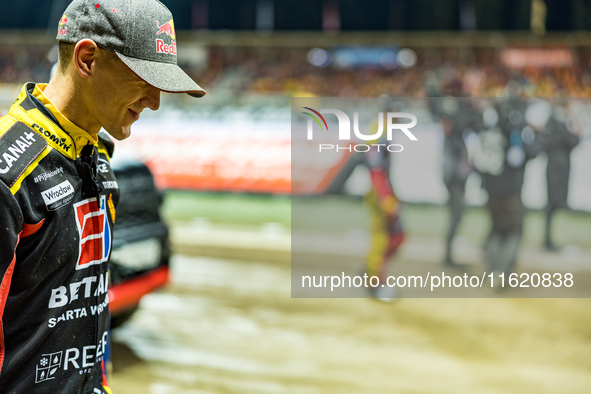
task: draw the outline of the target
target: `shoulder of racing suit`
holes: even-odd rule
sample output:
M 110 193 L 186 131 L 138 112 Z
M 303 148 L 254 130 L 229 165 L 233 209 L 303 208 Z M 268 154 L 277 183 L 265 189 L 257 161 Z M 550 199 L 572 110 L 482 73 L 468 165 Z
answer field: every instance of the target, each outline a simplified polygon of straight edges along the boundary
M 76 142 L 73 137 L 61 128 L 58 122 L 48 109 L 43 106 L 35 97 L 27 93 L 35 85 L 30 83 L 25 85 L 21 94 L 15 101 L 8 114 L 0 118 L 0 178 L 11 188 L 25 177 L 31 173 L 41 159 L 54 149 L 73 161 L 77 158 L 77 149 Z M 108 161 L 112 158 L 114 150 L 114 144 L 107 133 L 100 131 L 95 145 L 101 153 L 105 155 Z
M 26 170 L 34 163 L 37 158 L 47 148 L 47 142 L 43 137 L 38 135 L 33 129 L 24 123 L 9 116 L 5 116 L 0 121 L 0 178 L 7 186 L 12 187 L 21 177 L 26 176 Z

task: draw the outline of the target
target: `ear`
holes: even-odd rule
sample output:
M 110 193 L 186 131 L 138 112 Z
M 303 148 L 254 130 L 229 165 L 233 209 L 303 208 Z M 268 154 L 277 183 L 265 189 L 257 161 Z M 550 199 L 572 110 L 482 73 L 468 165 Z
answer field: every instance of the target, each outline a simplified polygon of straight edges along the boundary
M 96 57 L 99 49 L 96 43 L 92 40 L 88 39 L 85 39 L 78 42 L 75 47 L 74 52 L 74 62 L 79 73 L 82 78 L 88 78 L 93 72 L 95 67 L 96 61 Z

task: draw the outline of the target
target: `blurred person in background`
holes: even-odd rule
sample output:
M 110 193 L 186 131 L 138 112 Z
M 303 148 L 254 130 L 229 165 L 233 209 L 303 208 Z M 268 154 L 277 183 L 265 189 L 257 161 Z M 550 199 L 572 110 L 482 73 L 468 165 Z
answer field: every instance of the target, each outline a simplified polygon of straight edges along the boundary
M 369 287 L 370 294 L 375 298 L 386 302 L 394 300 L 396 296 L 395 288 L 386 286 L 387 272 L 388 263 L 405 239 L 405 235 L 400 218 L 401 210 L 401 204 L 397 197 L 390 179 L 390 166 L 391 162 L 389 150 L 385 148 L 388 142 L 378 140 L 371 142 L 371 148 L 365 155 L 365 163 L 368 167 L 371 181 L 371 188 L 364 200 L 371 210 L 371 228 L 372 234 L 371 247 L 365 261 L 365 272 L 369 277 L 374 276 L 379 277 L 379 285 L 375 287 Z M 383 121 L 382 126 L 386 125 L 388 109 L 391 109 L 393 104 L 389 97 L 384 105 L 386 109 L 381 115 Z M 379 119 L 371 125 L 371 130 L 377 130 Z M 386 132 L 381 135 L 386 136 Z
M 507 275 L 513 272 L 522 238 L 525 209 L 521 196 L 526 163 L 541 151 L 541 143 L 533 128 L 527 124 L 525 116 L 527 105 L 524 100 L 513 98 L 495 102 L 492 106 L 486 108 L 483 115 L 484 127 L 479 133 L 481 146 L 474 159 L 475 168 L 482 174 L 483 186 L 488 194 L 487 206 L 492 222 L 489 238 L 486 244 L 486 257 L 488 265 L 488 271 L 497 274 L 505 273 Z M 534 126 L 539 131 L 539 126 Z
M 131 127 L 145 108 L 158 109 L 161 90 L 201 97 L 206 93 L 177 66 L 175 32 L 171 13 L 157 0 L 106 0 L 98 2 L 75 0 L 68 7 L 59 22 L 57 39 L 59 43 L 59 65 L 49 84 L 27 83 L 5 117 L 0 118 L 0 240 L 2 281 L 0 287 L 0 393 L 20 392 L 111 393 L 105 377 L 104 359 L 108 336 L 108 260 L 111 252 L 115 207 L 119 198 L 118 186 L 109 162 L 114 149 L 110 137 L 98 133 L 102 127 L 114 138 L 121 140 L 130 136 Z
M 479 129 L 480 114 L 473 108 L 472 104 L 468 98 L 459 98 L 465 95 L 462 86 L 462 82 L 457 78 L 451 78 L 444 83 L 441 92 L 443 97 L 430 100 L 432 113 L 439 121 L 444 133 L 443 154 L 443 181 L 448 191 L 448 205 L 450 216 L 445 247 L 444 265 L 451 267 L 458 267 L 462 266 L 452 257 L 453 242 L 465 210 L 465 203 L 464 199 L 466 182 L 473 169 L 468 157 L 468 153 L 464 139 L 464 133 Z
M 567 208 L 567 204 L 570 172 L 570 161 L 571 151 L 578 145 L 579 141 L 580 128 L 574 123 L 571 131 L 564 120 L 559 120 L 558 115 L 554 112 L 540 134 L 544 149 L 548 159 L 546 172 L 547 186 L 547 205 L 545 209 L 546 218 L 544 236 L 544 247 L 550 251 L 556 251 L 557 248 L 553 241 L 552 232 L 552 220 L 554 215 L 557 210 Z

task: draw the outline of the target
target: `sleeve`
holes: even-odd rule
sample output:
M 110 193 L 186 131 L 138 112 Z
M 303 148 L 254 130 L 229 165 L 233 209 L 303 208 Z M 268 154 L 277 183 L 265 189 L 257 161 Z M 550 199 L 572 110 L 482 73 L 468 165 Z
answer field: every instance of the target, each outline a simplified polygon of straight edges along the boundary
M 569 131 L 565 123 L 552 118 L 551 118 L 547 127 L 547 131 L 544 136 L 544 151 L 570 151 L 576 147 L 580 141 L 579 137 Z
M 380 201 L 389 196 L 394 194 L 387 174 L 385 170 L 381 168 L 377 167 L 370 168 L 370 175 L 372 183 L 376 190 L 378 197 Z
M 538 133 L 534 131 L 531 127 L 525 127 L 522 133 L 523 146 L 526 160 L 534 159 L 538 154 L 544 150 L 544 145 Z
M 576 135 L 570 131 L 569 131 L 567 127 L 563 123 L 562 128 L 562 143 L 566 150 L 570 151 L 576 147 L 579 144 L 580 140 L 579 136 Z
M 370 169 L 370 174 L 372 185 L 376 193 L 380 209 L 390 216 L 395 215 L 399 207 L 398 200 L 394 192 L 387 172 L 383 168 L 375 167 Z
M 22 213 L 17 201 L 8 187 L 1 179 L 0 181 L 0 281 L 0 329 L 3 324 L 3 315 L 6 302 L 10 288 L 14 267 L 16 263 L 16 249 L 20 239 L 24 224 Z M 1 352 L 3 353 L 3 339 L 0 331 L 0 346 L 2 346 Z M 2 362 L 0 358 L 0 367 Z

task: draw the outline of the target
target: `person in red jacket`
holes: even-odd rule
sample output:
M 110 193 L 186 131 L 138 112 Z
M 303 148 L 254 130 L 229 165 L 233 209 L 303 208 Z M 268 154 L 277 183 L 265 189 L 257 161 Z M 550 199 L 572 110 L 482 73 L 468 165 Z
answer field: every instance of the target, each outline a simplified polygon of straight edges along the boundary
M 400 218 L 401 206 L 390 180 L 390 152 L 378 143 L 371 144 L 371 148 L 365 155 L 365 162 L 369 170 L 371 185 L 369 193 L 365 196 L 365 200 L 371 211 L 372 223 L 372 241 L 371 248 L 366 258 L 366 272 L 369 277 L 376 275 L 379 279 L 379 286 L 369 288 L 370 294 L 374 297 L 383 301 L 391 301 L 396 297 L 395 289 L 386 285 L 388 263 L 403 242 L 405 237 Z

